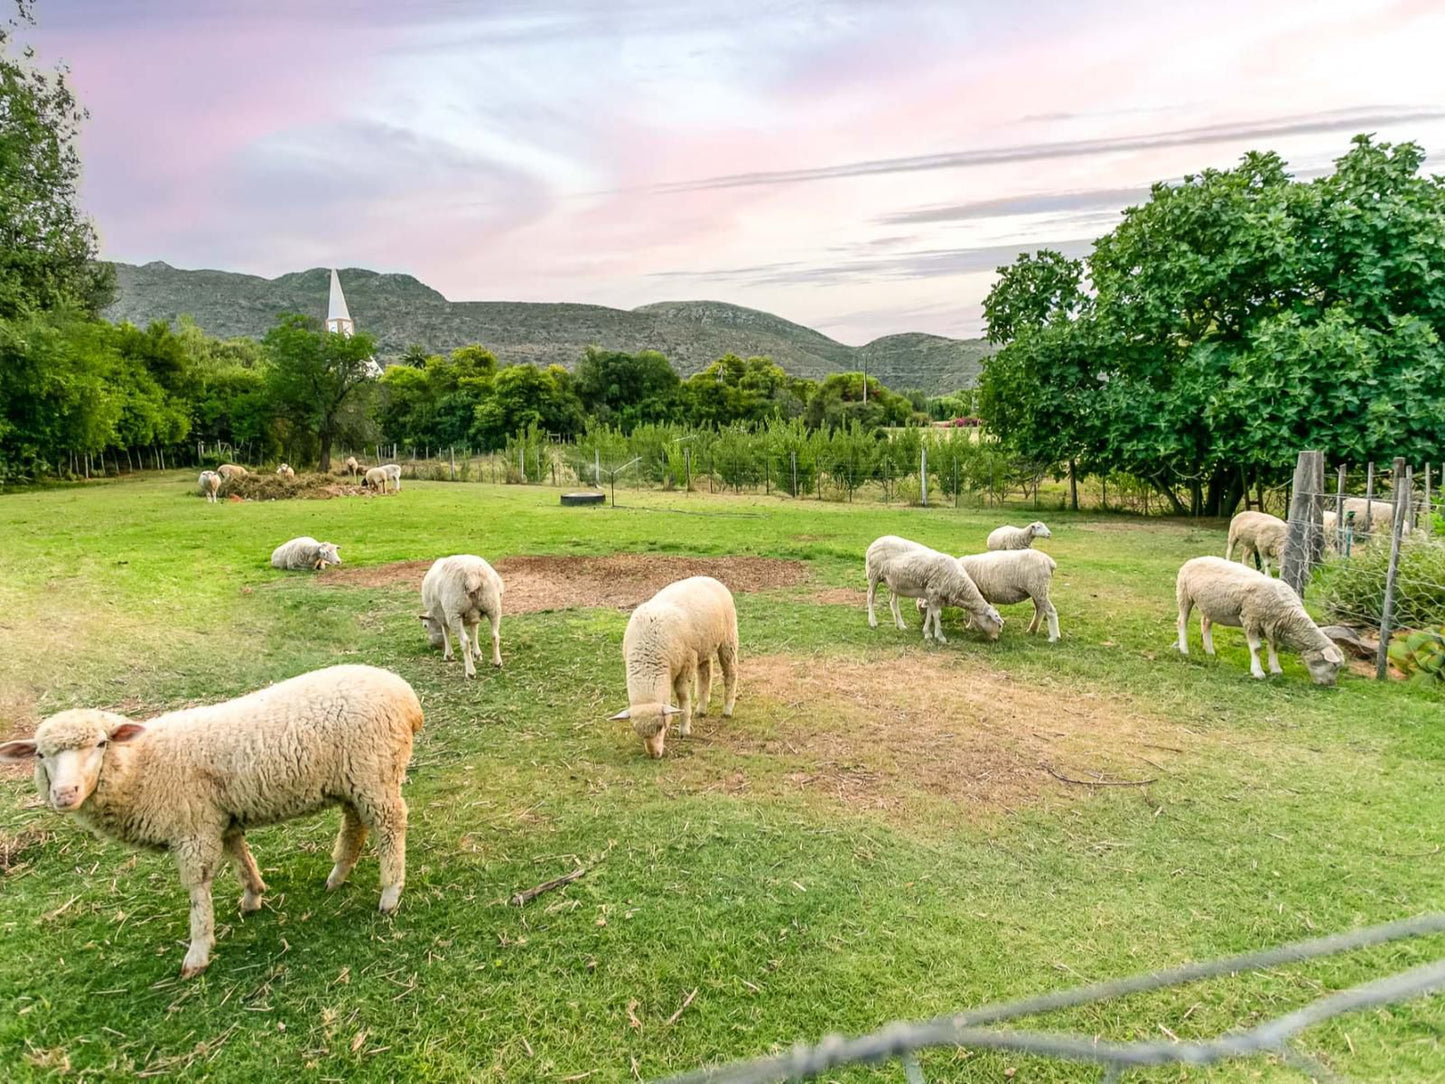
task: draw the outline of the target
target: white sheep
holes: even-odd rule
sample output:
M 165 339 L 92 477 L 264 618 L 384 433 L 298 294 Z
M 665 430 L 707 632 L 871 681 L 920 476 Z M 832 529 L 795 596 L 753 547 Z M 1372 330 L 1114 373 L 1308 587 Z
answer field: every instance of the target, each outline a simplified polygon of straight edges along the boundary
M 482 618 L 486 617 L 491 625 L 492 662 L 495 667 L 502 667 L 499 634 L 504 586 L 500 576 L 486 560 L 472 555 L 457 555 L 438 559 L 424 577 L 421 589 L 424 612 L 418 615 L 433 647 L 442 646 L 445 660 L 453 657 L 448 631 L 452 631 L 461 647 L 466 678 L 474 677 L 473 653 L 478 661 L 482 656 L 478 629 Z
M 223 478 L 217 473 L 209 470 L 203 470 L 198 477 L 198 489 L 199 495 L 204 496 L 209 503 L 215 503 L 220 486 Z
M 401 486 L 402 468 L 396 464 L 387 464 L 380 467 L 385 473 L 388 480 L 392 483 L 394 492 L 400 492 Z
M 1352 522 L 1353 538 L 1357 541 L 1367 541 L 1375 537 L 1390 538 L 1393 523 L 1394 505 L 1389 501 L 1351 497 L 1344 500 L 1345 513 L 1354 512 L 1354 517 Z M 1366 528 L 1366 518 L 1368 512 L 1370 519 L 1368 532 Z
M 305 674 L 225 703 L 175 711 L 140 724 L 115 713 L 88 709 L 64 711 L 43 721 L 32 739 L 0 744 L 0 762 L 34 761 L 35 787 L 55 811 L 72 814 L 91 831 L 136 848 L 171 852 L 190 897 L 190 945 L 180 974 L 188 978 L 206 969 L 214 939 L 212 881 L 223 860 L 230 859 L 243 886 L 242 912 L 258 910 L 266 887 L 245 839 L 244 831 L 307 815 L 334 803 L 342 806 L 343 818 L 326 887 L 336 889 L 356 864 L 369 829 L 377 834 L 381 873 L 380 911 L 395 911 L 404 885 L 407 806 L 400 792 L 415 733 L 423 726 L 423 711 L 412 688 L 396 674 L 369 666 L 346 665 Z
M 248 476 L 249 472 L 244 466 L 228 463 L 222 464 L 217 468 L 217 472 L 223 480 L 229 481 L 235 478 Z
M 400 467 L 394 464 L 370 468 L 364 474 L 363 485 L 367 488 L 379 489 L 383 493 L 387 492 L 389 485 L 395 493 L 400 491 Z
M 986 541 L 986 550 L 1014 550 L 1031 548 L 1035 538 L 1051 538 L 1051 533 L 1045 524 L 1040 521 L 1036 521 L 1025 527 L 1000 526 L 989 534 Z
M 302 536 L 284 543 L 273 551 L 270 562 L 273 567 L 284 570 L 323 570 L 329 565 L 338 565 L 342 563 L 337 545 L 330 542 L 320 542 L 308 536 Z
M 344 468 L 347 474 L 354 477 L 359 473 L 361 468 L 357 459 L 353 456 L 348 456 L 345 462 Z
M 1235 515 L 1230 522 L 1225 560 L 1232 560 L 1235 545 L 1241 546 L 1241 560 L 1248 567 L 1251 557 L 1257 557 L 1262 573 L 1269 575 L 1271 560 L 1281 564 L 1288 531 L 1288 524 L 1278 517 L 1259 511 L 1244 511 Z
M 868 581 L 867 609 L 870 628 L 877 628 L 875 601 L 878 583 L 885 582 L 890 591 L 890 606 L 897 628 L 905 629 L 898 601 L 900 597 L 922 598 L 927 602 L 922 633 L 925 640 L 932 638 L 943 644 L 947 642 L 941 630 L 940 612 L 943 606 L 958 606 L 968 611 L 974 624 L 991 640 L 996 640 L 1003 625 L 1003 619 L 995 608 L 988 604 L 957 559 L 898 536 L 882 536 L 869 546 L 865 556 L 865 571 Z
M 669 716 L 680 715 L 679 734 L 688 737 L 694 708 L 699 718 L 707 714 L 712 684 L 714 655 L 721 666 L 724 688 L 723 717 L 732 717 L 736 695 L 738 654 L 737 618 L 733 598 L 726 586 L 712 577 L 700 576 L 680 580 L 664 588 L 632 612 L 622 641 L 630 705 L 610 719 L 630 719 L 649 756 L 662 757 Z M 697 684 L 697 696 L 693 696 L 694 679 Z
M 959 561 L 985 600 L 995 606 L 1031 600 L 1034 605 L 1034 615 L 1027 629 L 1030 634 L 1037 632 L 1043 622 L 1047 622 L 1049 642 L 1056 642 L 1060 637 L 1057 611 L 1048 596 L 1056 562 L 1048 555 L 1038 550 L 1026 550 L 994 551 L 957 557 Z M 926 601 L 920 597 L 916 602 L 920 612 L 926 611 Z M 974 624 L 970 615 L 969 626 Z
M 277 469 L 276 474 L 289 479 L 295 479 L 295 470 L 283 461 Z
M 1264 679 L 1258 652 L 1262 638 L 1267 644 L 1270 673 L 1281 674 L 1277 651 L 1280 646 L 1299 653 L 1316 684 L 1333 685 L 1344 658 L 1342 651 L 1314 623 L 1289 585 L 1242 565 L 1218 557 L 1208 556 L 1188 560 L 1180 569 L 1176 582 L 1178 649 L 1188 655 L 1187 624 L 1192 607 L 1200 607 L 1203 643 L 1206 653 L 1213 656 L 1212 624 L 1243 628 L 1250 654 L 1250 671 L 1255 678 Z

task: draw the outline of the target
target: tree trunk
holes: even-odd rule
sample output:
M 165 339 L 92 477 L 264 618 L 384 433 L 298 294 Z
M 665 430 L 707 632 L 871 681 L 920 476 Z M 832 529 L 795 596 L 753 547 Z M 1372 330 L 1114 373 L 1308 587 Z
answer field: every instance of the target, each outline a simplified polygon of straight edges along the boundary
M 323 431 L 318 434 L 320 446 L 320 453 L 318 469 L 322 474 L 329 473 L 331 466 L 331 450 L 334 437 L 328 432 Z
M 1156 479 L 1151 479 L 1152 483 L 1158 491 L 1166 497 L 1175 513 L 1182 516 L 1187 515 L 1188 511 L 1177 495 L 1172 486 Z
M 1076 461 L 1071 459 L 1069 462 L 1069 479 L 1072 510 L 1076 512 L 1079 510 L 1077 483 L 1077 466 Z

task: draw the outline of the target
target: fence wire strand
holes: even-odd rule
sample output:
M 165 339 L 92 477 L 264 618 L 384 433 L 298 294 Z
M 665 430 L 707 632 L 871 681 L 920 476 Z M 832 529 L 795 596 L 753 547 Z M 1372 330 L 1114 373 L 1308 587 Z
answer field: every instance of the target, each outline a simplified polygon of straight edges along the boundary
M 977 1047 L 1105 1065 L 1107 1081 L 1127 1068 L 1172 1064 L 1206 1064 L 1268 1052 L 1316 1064 L 1313 1058 L 1287 1045 L 1301 1031 L 1340 1015 L 1403 1001 L 1445 988 L 1445 958 L 1325 996 L 1301 1008 L 1248 1029 L 1198 1041 L 1106 1042 L 1087 1035 L 994 1029 L 986 1025 L 1241 972 L 1262 970 L 1409 938 L 1445 932 L 1445 914 L 1435 913 L 1268 949 L 1055 992 L 916 1023 L 897 1022 L 857 1039 L 831 1034 L 815 1045 L 799 1044 L 786 1054 L 704 1069 L 666 1078 L 661 1084 L 767 1084 L 784 1081 L 804 1081 L 841 1066 L 902 1060 L 909 1084 L 924 1080 L 915 1055 L 932 1047 Z M 1322 1066 L 1309 1070 L 1324 1079 L 1340 1079 Z

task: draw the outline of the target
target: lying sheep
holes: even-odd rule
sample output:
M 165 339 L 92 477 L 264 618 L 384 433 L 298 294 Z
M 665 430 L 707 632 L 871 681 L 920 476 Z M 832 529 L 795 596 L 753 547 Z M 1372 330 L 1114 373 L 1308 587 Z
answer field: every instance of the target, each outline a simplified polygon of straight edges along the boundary
M 1043 522 L 1036 521 L 1023 528 L 1004 526 L 999 527 L 989 534 L 986 543 L 986 550 L 1015 550 L 1031 548 L 1035 538 L 1049 538 L 1052 534 Z
M 927 605 L 923 626 L 924 640 L 932 638 L 943 644 L 947 642 L 941 631 L 940 613 L 942 606 L 958 606 L 968 611 L 974 624 L 991 640 L 996 640 L 1004 622 L 996 609 L 986 602 L 958 559 L 897 536 L 883 536 L 869 546 L 865 556 L 865 571 L 868 581 L 868 619 L 870 627 L 876 628 L 875 600 L 878 584 L 884 581 L 890 590 L 890 606 L 897 628 L 905 629 L 898 601 L 900 597 L 923 598 Z
M 276 473 L 280 476 L 290 479 L 295 479 L 295 470 L 283 461 L 277 469 Z
M 244 477 L 248 475 L 249 471 L 243 466 L 228 463 L 222 464 L 217 468 L 217 472 L 223 480 L 228 481 L 234 478 Z
M 430 568 L 423 581 L 421 590 L 424 612 L 418 615 L 433 647 L 442 646 L 445 660 L 453 657 L 447 629 L 452 631 L 461 646 L 466 679 L 474 677 L 473 652 L 477 660 L 482 659 L 478 630 L 481 619 L 486 616 L 491 625 L 492 662 L 495 667 L 502 667 L 499 629 L 502 612 L 503 580 L 487 561 L 474 555 L 457 555 L 438 559 Z
M 720 581 L 701 575 L 673 582 L 632 612 L 622 641 L 630 706 L 610 718 L 614 720 L 630 719 L 650 758 L 662 757 L 669 716 L 680 715 L 679 734 L 687 738 L 695 705 L 699 718 L 707 714 L 713 675 L 713 656 L 718 657 L 724 684 L 723 717 L 732 717 L 736 695 L 738 648 L 737 618 L 732 594 Z M 693 695 L 694 678 L 698 684 L 696 700 Z M 675 695 L 677 707 L 670 705 Z
M 344 468 L 347 474 L 354 477 L 360 472 L 360 465 L 354 456 L 348 456 L 344 464 Z
M 342 563 L 337 545 L 330 542 L 320 542 L 308 536 L 302 536 L 284 543 L 273 551 L 270 564 L 275 568 L 285 570 L 323 570 L 329 565 L 338 565 Z
M 1181 653 L 1188 654 L 1187 623 L 1192 607 L 1199 606 L 1204 650 L 1213 656 L 1212 624 L 1243 628 L 1249 649 L 1252 676 L 1263 680 L 1258 651 L 1262 639 L 1267 643 L 1270 673 L 1281 674 L 1277 653 L 1279 646 L 1299 653 L 1316 684 L 1333 685 L 1344 658 L 1341 649 L 1325 636 L 1306 612 L 1298 597 L 1286 583 L 1222 558 L 1208 556 L 1191 559 L 1182 566 L 1177 577 L 1176 592 L 1178 607 L 1178 646 Z
M 0 744 L 0 762 L 33 760 L 36 789 L 55 811 L 68 813 L 97 834 L 136 848 L 171 852 L 190 897 L 190 942 L 180 974 L 188 978 L 206 969 L 214 941 L 212 882 L 223 859 L 233 863 L 243 886 L 242 912 L 258 911 L 266 887 L 245 840 L 244 831 L 307 815 L 334 803 L 342 805 L 343 821 L 334 850 L 328 890 L 343 884 L 356 862 L 369 829 L 377 834 L 381 873 L 380 911 L 394 912 L 404 885 L 407 807 L 400 790 L 415 734 L 423 725 L 423 711 L 411 687 L 396 674 L 369 666 L 349 665 L 317 670 L 225 703 L 171 712 L 142 724 L 99 709 L 68 710 L 43 721 L 32 739 Z
M 1231 560 L 1236 545 L 1241 546 L 1241 560 L 1249 566 L 1251 557 L 1255 557 L 1262 572 L 1269 575 L 1271 559 L 1278 564 L 1282 561 L 1288 529 L 1287 523 L 1278 517 L 1259 511 L 1244 511 L 1235 515 L 1230 522 L 1225 560 Z
M 198 478 L 198 493 L 206 498 L 209 503 L 216 503 L 217 495 L 223 478 L 218 473 L 208 470 L 201 472 Z
M 958 560 L 985 600 L 995 606 L 1031 600 L 1034 605 L 1034 616 L 1027 629 L 1030 634 L 1036 633 L 1043 622 L 1047 621 L 1049 642 L 1056 642 L 1060 637 L 1057 612 L 1048 595 L 1056 563 L 1050 556 L 1041 551 L 1027 550 L 996 551 L 960 556 Z M 921 613 L 926 611 L 926 600 L 919 598 L 916 605 Z M 968 628 L 974 624 L 970 615 Z

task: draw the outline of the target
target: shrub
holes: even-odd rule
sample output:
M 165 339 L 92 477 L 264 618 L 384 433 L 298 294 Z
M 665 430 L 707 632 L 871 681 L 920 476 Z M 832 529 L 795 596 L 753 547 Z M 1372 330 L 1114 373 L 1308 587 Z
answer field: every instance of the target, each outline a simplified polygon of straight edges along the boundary
M 1378 626 L 1381 619 L 1390 548 L 1382 539 L 1370 545 L 1356 547 L 1349 558 L 1333 557 L 1323 565 L 1317 575 L 1321 604 L 1330 618 L 1342 622 Z M 1398 628 L 1437 628 L 1445 624 L 1445 543 L 1430 539 L 1410 539 L 1402 543 L 1391 624 Z
M 1415 631 L 1391 643 L 1388 652 L 1390 659 L 1402 673 L 1419 684 L 1438 685 L 1445 681 L 1445 628 Z

